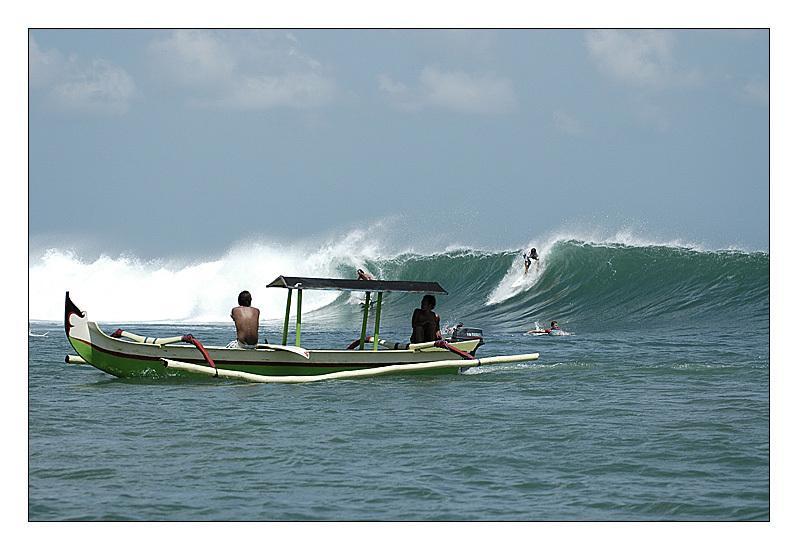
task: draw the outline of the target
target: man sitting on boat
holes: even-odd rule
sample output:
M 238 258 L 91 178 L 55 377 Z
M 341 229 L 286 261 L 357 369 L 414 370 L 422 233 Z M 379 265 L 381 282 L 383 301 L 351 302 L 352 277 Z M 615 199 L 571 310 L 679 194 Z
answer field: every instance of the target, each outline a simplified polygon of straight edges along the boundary
M 420 308 L 414 310 L 412 318 L 412 330 L 411 343 L 422 343 L 436 341 L 442 339 L 440 328 L 440 318 L 433 310 L 436 305 L 436 298 L 432 295 L 425 295 L 422 299 Z
M 243 349 L 255 349 L 258 341 L 259 310 L 251 306 L 252 297 L 249 291 L 243 290 L 238 297 L 238 307 L 234 307 L 231 312 L 231 317 L 234 321 L 236 328 L 236 339 L 230 342 L 227 346 L 228 348 Z

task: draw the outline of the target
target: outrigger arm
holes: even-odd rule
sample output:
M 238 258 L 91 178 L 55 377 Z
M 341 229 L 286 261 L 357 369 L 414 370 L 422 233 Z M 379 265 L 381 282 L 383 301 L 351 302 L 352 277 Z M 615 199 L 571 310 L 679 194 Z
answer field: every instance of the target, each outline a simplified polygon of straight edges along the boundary
M 401 364 L 355 370 L 341 371 L 318 375 L 298 376 L 265 376 L 244 372 L 219 369 L 164 358 L 160 359 L 167 368 L 208 375 L 259 383 L 297 383 L 314 382 L 337 379 L 349 379 L 390 374 L 395 374 L 437 369 L 441 367 L 456 366 L 464 368 L 486 365 L 506 363 L 517 363 L 538 360 L 539 353 L 488 357 L 480 359 L 435 361 L 410 364 Z

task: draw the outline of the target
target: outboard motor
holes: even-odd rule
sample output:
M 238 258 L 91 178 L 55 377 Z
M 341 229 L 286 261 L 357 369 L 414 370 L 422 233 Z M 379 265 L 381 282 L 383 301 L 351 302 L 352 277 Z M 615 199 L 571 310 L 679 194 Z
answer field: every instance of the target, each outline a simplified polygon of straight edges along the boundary
M 472 353 L 473 355 L 480 346 L 484 344 L 482 329 L 465 327 L 462 323 L 458 323 L 452 330 L 451 335 L 447 340 L 450 342 L 457 342 L 478 339 L 479 343 Z

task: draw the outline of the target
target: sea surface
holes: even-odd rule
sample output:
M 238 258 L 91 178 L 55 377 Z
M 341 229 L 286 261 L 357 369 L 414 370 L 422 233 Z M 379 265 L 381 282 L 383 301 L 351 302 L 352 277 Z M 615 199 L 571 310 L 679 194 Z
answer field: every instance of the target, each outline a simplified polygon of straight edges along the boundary
M 590 242 L 565 239 L 540 248 L 542 260 L 524 277 L 520 251 L 484 252 L 452 250 L 436 255 L 405 254 L 361 263 L 382 279 L 438 280 L 449 292 L 435 307 L 445 326 L 460 322 L 483 329 L 486 341 L 478 356 L 540 352 L 538 362 L 475 368 L 457 376 L 395 376 L 304 384 L 252 384 L 233 381 L 116 379 L 89 366 L 64 364 L 64 355 L 73 352 L 58 321 L 32 321 L 29 343 L 29 520 L 70 520 L 400 520 L 769 520 L 769 253 L 731 250 L 709 251 L 680 246 Z M 309 348 L 342 348 L 359 335 L 359 296 L 334 294 L 303 314 L 302 345 Z M 235 336 L 230 322 L 195 322 L 190 317 L 172 322 L 99 322 L 106 333 L 121 328 L 151 337 L 191 333 L 208 345 L 223 345 Z M 409 318 L 420 297 L 386 297 L 381 336 L 397 340 L 408 339 Z M 84 279 L 64 282 L 74 302 L 90 314 L 100 306 Z M 566 332 L 563 336 L 525 334 L 556 319 Z M 346 276 L 354 266 L 343 260 L 330 271 L 302 274 Z M 261 332 L 272 341 L 279 341 L 279 322 L 267 319 Z M 284 291 L 259 289 L 252 294 L 275 293 L 283 299 Z

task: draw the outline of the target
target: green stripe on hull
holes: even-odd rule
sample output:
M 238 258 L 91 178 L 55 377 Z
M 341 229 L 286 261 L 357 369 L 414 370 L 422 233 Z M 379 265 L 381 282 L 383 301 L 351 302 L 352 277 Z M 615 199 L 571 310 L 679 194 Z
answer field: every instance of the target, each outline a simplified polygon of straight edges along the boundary
M 109 374 L 122 378 L 133 378 L 137 377 L 158 378 L 173 376 L 171 372 L 167 373 L 167 369 L 160 360 L 152 360 L 121 357 L 111 354 L 70 337 L 70 342 L 77 353 L 89 364 Z
M 122 378 L 147 378 L 152 379 L 167 378 L 207 378 L 206 376 L 172 369 L 167 369 L 160 360 L 153 360 L 141 358 L 122 357 L 107 352 L 70 337 L 70 342 L 75 350 L 86 362 L 107 373 Z M 251 364 L 219 363 L 219 368 L 268 376 L 309 376 L 349 370 L 355 370 L 380 366 L 385 364 L 363 364 L 354 366 L 321 366 L 294 364 Z M 458 374 L 459 368 L 451 366 L 433 369 L 415 373 L 403 373 L 415 376 L 433 374 Z M 207 363 L 200 361 L 191 361 L 197 364 L 207 365 Z

